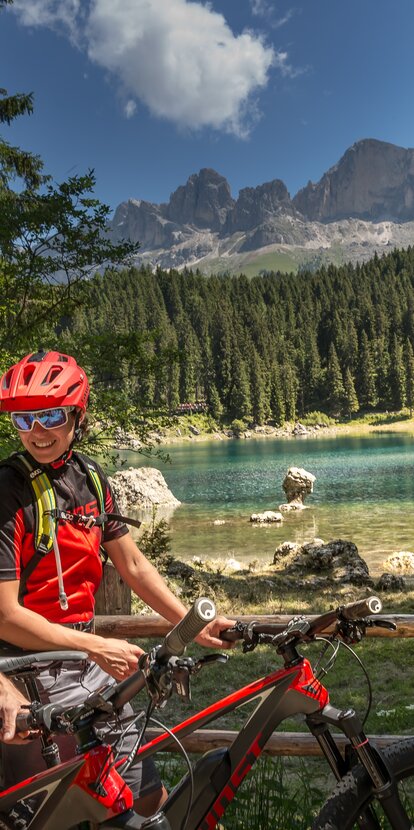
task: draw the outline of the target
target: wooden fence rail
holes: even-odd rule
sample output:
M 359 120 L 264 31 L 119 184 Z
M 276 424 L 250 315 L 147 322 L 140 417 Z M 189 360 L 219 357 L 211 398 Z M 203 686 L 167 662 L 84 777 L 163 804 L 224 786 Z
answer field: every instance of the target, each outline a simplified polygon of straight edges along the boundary
M 140 616 L 113 615 L 115 616 L 96 616 L 96 630 L 99 635 L 123 638 L 162 638 L 173 627 L 165 619 L 157 615 Z M 320 756 L 321 751 L 317 742 L 311 734 L 297 732 L 275 732 L 266 745 L 264 752 L 272 756 Z M 238 733 L 228 730 L 216 730 L 205 729 L 198 730 L 181 740 L 188 753 L 203 753 L 213 748 L 230 745 Z M 395 623 L 397 627 L 395 632 L 380 628 L 367 629 L 367 635 L 371 637 L 392 637 L 407 638 L 414 637 L 414 615 L 381 615 L 386 619 Z M 248 616 L 239 614 L 236 618 L 248 623 L 254 619 L 264 623 L 286 624 L 294 615 Z M 382 736 L 369 736 L 375 746 L 383 747 L 400 740 L 407 736 L 380 735 Z M 146 733 L 148 739 L 162 733 L 161 729 L 149 729 Z M 342 734 L 336 736 L 340 748 L 344 746 L 346 739 Z M 176 745 L 172 744 L 166 751 L 176 752 Z M 307 619 L 312 620 L 315 615 L 308 615 Z
M 96 633 L 103 636 L 123 638 L 163 637 L 173 626 L 163 618 L 157 615 L 104 615 L 96 617 Z M 414 637 L 414 615 L 380 615 L 385 619 L 393 622 L 397 625 L 396 632 L 381 628 L 367 629 L 367 637 L 392 637 L 407 638 Z M 248 616 L 244 615 L 237 615 L 237 619 L 246 622 L 256 620 L 265 623 L 287 624 L 293 615 Z M 310 620 L 314 619 L 316 615 L 307 615 L 306 618 Z M 231 613 L 230 618 L 234 617 Z

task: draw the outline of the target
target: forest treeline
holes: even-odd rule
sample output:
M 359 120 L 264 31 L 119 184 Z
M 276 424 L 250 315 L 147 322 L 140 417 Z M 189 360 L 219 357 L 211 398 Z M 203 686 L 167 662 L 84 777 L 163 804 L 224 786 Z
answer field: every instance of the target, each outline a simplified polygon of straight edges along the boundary
M 151 270 L 145 267 L 108 271 L 88 285 L 88 304 L 72 316 L 66 338 L 76 344 L 94 341 L 99 346 L 89 356 L 94 375 L 110 385 L 127 387 L 131 405 L 174 413 L 179 404 L 204 400 L 212 417 L 262 424 L 272 419 L 277 425 L 317 410 L 336 416 L 376 409 L 397 410 L 414 404 L 414 247 L 374 258 L 366 264 L 322 267 L 316 272 L 293 274 L 267 273 L 249 280 L 244 276 L 204 276 L 198 272 Z

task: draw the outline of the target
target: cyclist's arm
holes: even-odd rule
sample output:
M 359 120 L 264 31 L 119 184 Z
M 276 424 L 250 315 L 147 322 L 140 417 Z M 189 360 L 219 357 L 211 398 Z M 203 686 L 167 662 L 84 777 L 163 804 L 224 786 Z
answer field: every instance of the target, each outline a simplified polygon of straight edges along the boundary
M 96 635 L 78 631 L 48 621 L 38 614 L 21 606 L 18 601 L 19 581 L 0 581 L 0 638 L 27 650 L 41 651 L 65 649 L 84 651 L 106 671 L 114 677 L 121 679 L 137 668 L 138 658 L 142 651 L 139 647 L 122 640 L 100 637 Z
M 186 614 L 187 610 L 181 602 L 170 590 L 162 577 L 139 549 L 129 533 L 118 538 L 104 543 L 104 547 L 121 577 L 141 599 L 154 610 L 174 625 Z M 223 617 L 217 617 L 213 622 L 208 624 L 197 638 L 197 642 L 205 646 L 217 648 L 228 648 L 230 644 L 218 638 L 220 631 L 233 625 L 234 622 Z

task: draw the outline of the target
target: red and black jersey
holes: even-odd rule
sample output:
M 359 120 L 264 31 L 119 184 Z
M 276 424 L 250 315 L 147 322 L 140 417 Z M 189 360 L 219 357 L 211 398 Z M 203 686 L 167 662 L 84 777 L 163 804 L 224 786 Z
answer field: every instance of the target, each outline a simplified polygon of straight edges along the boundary
M 57 537 L 61 560 L 64 584 L 69 606 L 65 612 L 60 607 L 57 571 L 53 550 L 42 557 L 28 578 L 21 593 L 21 603 L 27 608 L 38 613 L 51 622 L 66 623 L 91 619 L 94 611 L 94 596 L 102 578 L 102 566 L 99 550 L 101 544 L 116 539 L 128 532 L 126 525 L 118 521 L 108 520 L 103 529 L 95 526 L 90 528 L 59 521 L 57 528 Z M 0 581 L 20 580 L 35 551 L 35 510 L 31 486 L 19 471 L 11 467 L 0 466 Z M 99 515 L 99 506 L 88 475 L 75 458 L 71 457 L 64 465 L 56 469 L 50 465 L 44 466 L 54 490 L 58 509 L 93 516 Z M 110 513 L 118 512 L 110 486 L 102 470 L 98 467 L 100 478 L 106 486 L 105 497 L 105 512 Z

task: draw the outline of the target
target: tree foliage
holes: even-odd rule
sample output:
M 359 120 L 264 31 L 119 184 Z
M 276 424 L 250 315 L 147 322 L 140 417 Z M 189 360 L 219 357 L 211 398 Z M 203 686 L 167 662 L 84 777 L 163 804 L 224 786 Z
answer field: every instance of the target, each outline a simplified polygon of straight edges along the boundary
M 148 267 L 132 268 L 99 274 L 89 283 L 94 314 L 86 320 L 84 310 L 76 311 L 68 324 L 68 333 L 79 338 L 79 331 L 88 331 L 97 344 L 109 332 L 124 340 L 122 377 L 113 382 L 118 389 L 128 389 L 129 402 L 135 401 L 143 414 L 148 403 L 155 412 L 173 412 L 179 403 L 203 401 L 214 416 L 258 425 L 272 419 L 276 425 L 316 410 L 347 417 L 359 411 L 397 408 L 413 400 L 413 371 L 408 344 L 413 347 L 414 325 L 414 248 L 395 252 L 362 265 L 322 268 L 317 272 L 286 275 L 269 273 L 248 280 L 243 276 L 206 277 L 190 270 L 153 273 Z M 119 356 L 116 348 L 108 351 L 108 378 L 112 378 Z M 92 372 L 99 373 L 100 359 L 90 348 L 89 359 Z

